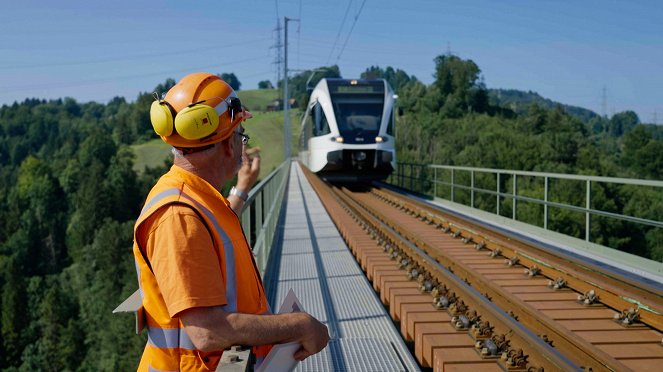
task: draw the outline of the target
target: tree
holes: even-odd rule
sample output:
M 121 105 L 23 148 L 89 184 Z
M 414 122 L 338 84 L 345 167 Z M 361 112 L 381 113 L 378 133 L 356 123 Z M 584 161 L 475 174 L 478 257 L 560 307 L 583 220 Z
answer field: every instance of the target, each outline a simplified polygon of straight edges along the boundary
M 17 366 L 20 359 L 20 355 L 26 343 L 26 338 L 21 334 L 27 330 L 29 322 L 28 315 L 26 311 L 28 303 L 27 304 L 25 279 L 15 258 L 8 258 L 0 255 L 0 268 L 2 273 L 0 276 L 0 285 L 2 296 L 0 304 L 1 315 L 0 320 L 0 345 L 3 351 L 0 355 L 0 362 L 3 366 Z
M 261 89 L 274 89 L 273 85 L 272 85 L 271 81 L 267 80 L 263 80 L 258 83 L 258 88 Z
M 236 91 L 240 90 L 241 84 L 239 80 L 234 73 L 221 73 L 223 74 L 219 75 L 217 75 L 227 83 Z
M 408 84 L 418 81 L 416 77 L 408 75 L 406 72 L 400 69 L 395 69 L 389 66 L 385 69 L 383 69 L 378 66 L 371 66 L 364 71 L 360 76 L 363 79 L 377 79 L 382 78 L 386 80 L 394 90 L 394 91 L 398 93 Z
M 623 135 L 633 129 L 640 121 L 636 113 L 632 111 L 626 111 L 614 114 L 610 120 L 608 128 L 610 134 L 614 136 L 619 137 Z
M 307 70 L 295 75 L 289 79 L 289 95 L 302 105 L 306 105 L 311 91 L 322 78 L 341 78 L 339 67 L 335 65 L 333 66 L 316 68 L 315 70 Z M 282 87 L 283 80 L 279 84 L 279 88 Z
M 489 108 L 488 97 L 484 84 L 480 75 L 481 69 L 471 60 L 465 60 L 453 55 L 440 55 L 434 59 L 436 65 L 435 80 L 434 85 L 439 89 L 440 97 L 440 106 L 445 115 L 451 117 L 458 117 L 459 113 L 470 112 L 476 112 L 480 113 L 487 112 Z

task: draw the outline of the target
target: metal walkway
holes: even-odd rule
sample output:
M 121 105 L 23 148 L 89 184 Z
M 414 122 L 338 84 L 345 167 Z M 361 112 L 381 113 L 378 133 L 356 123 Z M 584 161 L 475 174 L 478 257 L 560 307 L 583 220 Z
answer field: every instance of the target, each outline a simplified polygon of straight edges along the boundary
M 321 352 L 299 364 L 297 371 L 419 371 L 418 365 L 404 343 L 387 312 L 353 257 L 314 191 L 309 184 L 297 163 L 292 163 L 287 195 L 283 213 L 265 280 L 272 309 L 278 309 L 290 288 L 294 290 L 306 311 L 328 326 L 331 338 L 329 345 Z

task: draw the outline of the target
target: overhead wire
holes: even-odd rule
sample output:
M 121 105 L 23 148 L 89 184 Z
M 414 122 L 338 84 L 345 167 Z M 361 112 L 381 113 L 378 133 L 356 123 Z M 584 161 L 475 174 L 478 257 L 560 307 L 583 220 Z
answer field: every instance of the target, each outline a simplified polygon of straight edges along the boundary
M 353 0 L 349 0 L 346 9 L 341 25 L 336 36 L 336 38 L 331 49 L 328 57 L 326 63 L 327 66 L 336 47 L 336 45 L 339 39 L 346 20 Z
M 151 73 L 146 73 L 135 75 L 116 76 L 114 77 L 88 80 L 84 80 L 68 83 L 53 83 L 45 84 L 25 85 L 9 87 L 5 87 L 6 90 L 16 91 L 35 90 L 54 87 L 72 87 L 81 86 L 112 81 L 133 79 L 145 77 L 156 76 L 167 74 L 180 73 L 184 72 L 197 71 L 209 69 L 252 61 L 257 60 L 263 60 L 266 56 L 263 55 L 224 63 L 217 63 L 212 65 L 193 67 L 189 67 L 185 69 L 170 70 Z
M 70 66 L 94 64 L 122 61 L 134 60 L 149 57 L 159 57 L 172 55 L 185 54 L 203 50 L 208 50 L 212 47 L 224 47 L 244 45 L 260 41 L 268 40 L 270 38 L 260 38 L 233 43 L 225 43 L 176 51 L 155 53 L 143 53 L 119 57 L 115 57 L 72 62 L 52 63 L 28 65 L 0 66 L 0 70 L 19 69 L 33 68 L 52 67 Z
M 88 100 L 91 102 L 103 102 L 107 103 L 114 99 L 118 97 L 119 96 L 113 96 L 115 97 L 107 98 L 96 98 Z M 270 71 L 265 71 L 257 73 L 247 75 L 243 75 L 242 78 L 252 77 L 259 76 L 267 75 L 272 73 L 271 69 Z
M 339 61 L 346 46 L 353 31 L 359 17 L 363 9 L 366 2 L 366 0 L 363 0 L 363 1 L 359 10 L 354 19 L 353 23 L 349 32 L 336 60 L 337 62 Z

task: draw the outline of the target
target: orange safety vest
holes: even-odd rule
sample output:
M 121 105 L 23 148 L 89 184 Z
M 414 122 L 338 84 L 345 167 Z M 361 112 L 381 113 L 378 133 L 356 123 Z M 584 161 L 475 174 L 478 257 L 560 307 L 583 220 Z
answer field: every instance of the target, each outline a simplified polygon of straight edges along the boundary
M 224 311 L 255 314 L 271 314 L 263 286 L 254 257 L 245 237 L 238 218 L 225 199 L 214 188 L 201 178 L 173 165 L 170 171 L 161 178 L 149 193 L 144 207 L 134 227 L 134 243 L 133 248 L 143 308 L 138 311 L 148 329 L 148 340 L 138 370 L 143 371 L 202 371 L 215 370 L 221 357 L 222 351 L 206 353 L 196 349 L 184 329 L 180 319 L 170 317 L 155 277 L 144 251 L 138 246 L 136 232 L 141 224 L 162 207 L 173 204 L 182 204 L 190 207 L 197 212 L 210 231 L 225 280 L 225 287 L 227 304 L 222 307 Z M 252 348 L 258 364 L 271 349 L 271 344 Z

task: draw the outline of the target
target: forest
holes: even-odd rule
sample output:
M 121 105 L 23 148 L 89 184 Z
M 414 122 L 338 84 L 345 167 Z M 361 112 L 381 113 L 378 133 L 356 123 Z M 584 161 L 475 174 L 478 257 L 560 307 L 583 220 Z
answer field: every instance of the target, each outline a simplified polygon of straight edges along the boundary
M 122 371 L 136 368 L 146 337 L 134 335 L 133 316 L 110 314 L 113 309 L 138 287 L 131 250 L 133 224 L 149 189 L 167 165 L 136 173 L 131 145 L 154 139 L 148 115 L 153 91 L 164 92 L 175 82 L 170 79 L 129 101 L 119 96 L 107 103 L 78 102 L 70 98 L 51 100 L 29 99 L 0 107 L 0 197 L 4 207 L 0 212 L 0 285 L 1 291 L 0 366 L 3 370 L 86 371 Z M 492 99 L 475 62 L 451 55 L 441 55 L 435 59 L 434 82 L 427 85 L 402 70 L 370 66 L 361 77 L 387 79 L 399 95 L 399 114 L 397 124 L 399 162 L 426 163 L 654 179 L 663 179 L 663 131 L 658 126 L 642 124 L 633 111 L 618 113 L 609 118 L 587 114 L 584 120 L 570 114 L 560 104 L 550 108 L 535 104 L 517 111 Z M 596 242 L 659 261 L 663 260 L 663 235 L 660 229 L 639 229 L 618 221 L 602 220 L 593 225 Z M 637 190 L 627 187 L 598 186 L 595 206 L 610 211 L 619 211 L 659 221 L 663 220 L 663 194 L 654 190 Z M 554 230 L 576 233 L 577 215 L 557 211 L 552 217 Z M 299 102 L 306 102 L 308 73 L 293 76 L 290 85 Z M 311 84 L 326 76 L 342 76 L 338 66 L 322 67 Z M 522 220 L 538 222 L 537 210 L 522 210 Z M 579 193 L 570 186 L 559 197 L 575 201 Z M 478 206 L 490 209 L 488 199 Z

